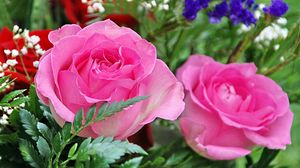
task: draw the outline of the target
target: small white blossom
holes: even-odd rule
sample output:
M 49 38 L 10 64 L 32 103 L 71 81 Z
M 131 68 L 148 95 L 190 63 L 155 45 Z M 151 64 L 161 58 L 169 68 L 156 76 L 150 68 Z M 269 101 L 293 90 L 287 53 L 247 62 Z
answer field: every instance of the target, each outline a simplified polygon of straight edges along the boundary
M 30 43 L 31 41 L 33 45 L 36 45 L 40 40 L 39 36 L 34 35 L 30 37 Z
M 14 40 L 18 39 L 22 36 L 19 34 L 15 34 L 13 37 Z
M 25 103 L 23 103 L 18 106 L 22 107 L 25 107 Z
M 4 52 L 6 56 L 7 54 L 7 56 L 11 54 L 11 51 L 9 49 L 5 49 Z
M 28 43 L 27 44 L 28 49 L 29 48 L 33 48 L 33 44 L 30 42 Z
M 37 50 L 41 48 L 41 47 L 39 44 L 35 45 L 34 49 L 35 48 Z
M 6 111 L 9 116 L 13 111 L 13 109 L 9 109 Z
M 6 69 L 8 66 L 8 64 L 4 63 L 2 65 L 3 69 Z
M 27 48 L 24 46 L 23 47 L 21 50 L 21 53 L 24 55 L 26 55 L 28 52 Z
M 14 59 L 9 59 L 6 61 L 6 65 L 7 64 L 10 66 L 14 66 L 19 63 Z
M 38 68 L 39 62 L 40 61 L 34 61 L 33 64 L 34 67 L 37 68 Z
M 13 49 L 11 53 L 12 57 L 15 57 L 19 55 L 19 51 L 15 49 Z
M 19 26 L 18 25 L 14 25 L 13 30 L 14 33 L 17 33 L 19 30 Z
M 278 19 L 277 18 L 277 23 L 281 25 L 286 25 L 287 23 L 287 19 L 282 17 Z

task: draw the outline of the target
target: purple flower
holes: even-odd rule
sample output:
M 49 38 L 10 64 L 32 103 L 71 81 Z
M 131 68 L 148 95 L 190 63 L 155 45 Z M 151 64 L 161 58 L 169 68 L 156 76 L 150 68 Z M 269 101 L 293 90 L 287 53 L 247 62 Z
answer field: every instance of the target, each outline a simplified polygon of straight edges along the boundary
M 219 23 L 224 16 L 228 15 L 229 9 L 228 5 L 226 1 L 227 0 L 224 0 L 224 1 L 217 5 L 215 7 L 213 11 L 208 13 L 208 14 L 210 18 L 210 22 L 213 23 Z
M 264 8 L 264 12 L 269 14 L 273 16 L 280 17 L 284 15 L 288 10 L 288 5 L 284 2 L 281 0 L 272 0 L 272 4 L 268 7 Z
M 197 13 L 201 10 L 208 7 L 210 0 L 185 0 L 185 6 L 184 10 L 183 15 L 187 20 L 193 20 L 197 17 Z
M 246 2 L 245 2 L 247 6 L 247 7 L 251 8 L 254 3 L 255 5 L 255 0 L 246 0 Z
M 250 10 L 243 7 L 243 1 L 241 0 L 231 0 L 230 3 L 230 18 L 235 25 L 240 23 L 244 23 L 245 25 L 249 26 L 256 23 L 256 20 L 253 14 Z

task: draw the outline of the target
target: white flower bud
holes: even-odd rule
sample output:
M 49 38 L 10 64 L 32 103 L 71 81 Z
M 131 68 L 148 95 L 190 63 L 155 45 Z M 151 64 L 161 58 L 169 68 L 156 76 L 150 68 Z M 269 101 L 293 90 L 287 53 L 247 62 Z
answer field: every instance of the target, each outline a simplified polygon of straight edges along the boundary
M 14 66 L 19 63 L 14 59 L 9 59 L 6 61 L 6 65 L 7 64 L 10 66 Z
M 38 68 L 39 62 L 40 61 L 34 61 L 33 64 L 34 67 L 37 68 Z
M 34 46 L 36 44 L 40 41 L 40 38 L 38 36 L 34 35 L 30 37 L 30 40 Z
M 24 46 L 23 47 L 21 50 L 21 53 L 24 55 L 26 55 L 28 52 L 27 48 Z
M 13 32 L 16 33 L 18 32 L 19 28 L 19 26 L 18 25 L 14 25 L 13 28 Z
M 6 56 L 7 54 L 7 56 L 11 54 L 11 51 L 9 49 L 5 49 L 4 52 Z
M 19 51 L 15 49 L 13 49 L 11 54 L 13 58 L 14 57 L 15 57 L 19 55 Z
M 8 66 L 8 64 L 4 63 L 2 65 L 3 69 L 6 69 Z

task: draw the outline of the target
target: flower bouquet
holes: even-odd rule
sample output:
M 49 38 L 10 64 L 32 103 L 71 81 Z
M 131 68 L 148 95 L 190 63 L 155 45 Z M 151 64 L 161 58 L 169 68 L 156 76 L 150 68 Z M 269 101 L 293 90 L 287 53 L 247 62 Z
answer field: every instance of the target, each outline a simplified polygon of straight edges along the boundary
M 300 90 L 300 40 L 299 3 L 289 0 L 159 0 L 4 0 L 0 6 L 0 167 L 9 168 L 27 167 L 42 168 L 206 168 L 241 168 L 296 167 L 300 166 L 300 136 L 295 133 L 299 130 Z

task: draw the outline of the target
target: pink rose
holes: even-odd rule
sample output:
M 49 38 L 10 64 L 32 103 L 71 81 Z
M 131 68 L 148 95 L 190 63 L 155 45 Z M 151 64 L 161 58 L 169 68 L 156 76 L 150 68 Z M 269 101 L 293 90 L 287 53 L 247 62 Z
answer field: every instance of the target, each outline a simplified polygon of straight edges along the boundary
M 183 82 L 186 92 L 186 106 L 185 110 L 180 118 L 180 126 L 183 134 L 188 144 L 197 152 L 208 158 L 219 160 L 230 160 L 250 154 L 253 147 L 257 145 L 273 149 L 285 149 L 287 145 L 291 143 L 290 135 L 290 131 L 292 123 L 293 115 L 289 107 L 289 101 L 287 96 L 275 82 L 265 76 L 256 74 L 256 67 L 253 63 L 236 64 L 223 64 L 216 62 L 210 57 L 198 55 L 193 55 L 189 59 L 177 72 L 178 79 Z
M 63 125 L 65 121 L 72 122 L 75 115 L 82 107 L 86 112 L 94 103 L 99 106 L 105 102 L 110 102 L 124 100 L 138 96 L 149 96 L 146 100 L 142 101 L 123 111 L 105 120 L 92 125 L 81 133 L 81 136 L 89 136 L 93 137 L 102 136 L 112 136 L 118 139 L 124 139 L 135 133 L 145 125 L 151 122 L 157 117 L 169 120 L 176 120 L 184 108 L 183 96 L 184 97 L 182 84 L 175 77 L 165 64 L 161 60 L 157 59 L 155 46 L 143 39 L 131 29 L 118 26 L 110 20 L 95 23 L 82 29 L 77 25 L 66 25 L 61 28 L 50 33 L 49 38 L 54 47 L 48 51 L 41 59 L 35 82 L 40 99 L 46 104 L 50 106 L 53 115 L 59 124 Z

